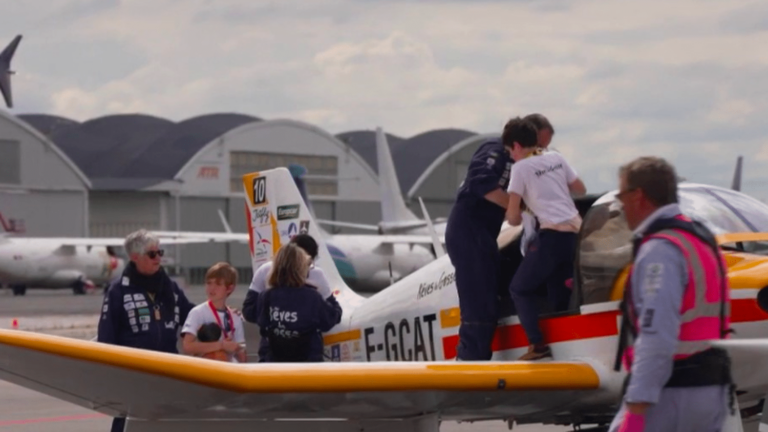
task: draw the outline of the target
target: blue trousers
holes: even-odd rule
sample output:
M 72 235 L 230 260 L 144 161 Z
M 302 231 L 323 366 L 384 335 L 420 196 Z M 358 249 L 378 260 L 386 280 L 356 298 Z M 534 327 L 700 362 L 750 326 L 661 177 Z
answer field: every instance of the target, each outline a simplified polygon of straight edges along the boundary
M 490 360 L 492 353 L 491 345 L 498 317 L 498 283 L 499 263 L 501 258 L 495 238 L 481 229 L 472 229 L 472 225 L 459 222 L 460 228 L 451 230 L 450 223 L 446 233 L 446 250 L 455 269 L 455 281 L 458 293 L 461 318 L 457 351 L 458 358 L 465 361 L 480 360 Z
M 563 311 L 568 309 L 571 291 L 565 286 L 566 280 L 572 277 L 576 248 L 577 234 L 573 233 L 542 229 L 534 238 L 527 251 L 509 286 L 510 294 L 514 302 L 520 320 L 530 344 L 538 344 L 545 341 L 538 322 L 539 310 L 539 297 L 538 288 L 545 283 L 550 304 L 555 311 Z
M 126 419 L 124 418 L 113 418 L 113 424 L 112 422 L 111 432 L 122 432 L 124 431 L 125 423 Z

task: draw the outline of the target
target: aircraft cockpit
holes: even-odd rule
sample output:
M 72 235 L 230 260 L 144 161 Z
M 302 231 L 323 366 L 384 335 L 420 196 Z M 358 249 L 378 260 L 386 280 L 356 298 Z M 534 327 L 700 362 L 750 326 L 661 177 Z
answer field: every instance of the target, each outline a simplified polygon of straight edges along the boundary
M 583 224 L 579 239 L 574 278 L 574 306 L 611 301 L 611 293 L 615 280 L 623 268 L 631 262 L 631 243 L 632 233 L 627 225 L 623 211 L 614 199 L 615 191 L 603 196 L 595 202 L 584 217 Z M 703 222 L 715 234 L 746 232 L 768 232 L 768 205 L 741 193 L 726 189 L 711 186 L 695 184 L 680 184 L 678 190 L 679 202 L 682 212 L 693 219 Z M 768 242 L 750 242 L 724 246 L 732 250 L 768 256 Z
M 566 311 L 552 311 L 546 303 L 546 287 L 541 287 L 541 317 L 579 313 L 580 306 L 613 301 L 612 292 L 616 281 L 622 271 L 631 261 L 631 243 L 632 233 L 627 224 L 623 211 L 614 198 L 616 191 L 597 196 L 585 197 L 575 200 L 583 220 L 576 253 L 570 308 Z M 739 192 L 712 186 L 682 182 L 677 189 L 682 212 L 692 218 L 703 222 L 716 234 L 747 232 L 768 232 L 768 205 Z M 499 290 L 505 315 L 514 314 L 507 288 L 523 257 L 520 253 L 520 239 L 518 235 L 512 242 L 504 242 L 501 251 L 504 260 Z M 725 249 L 768 256 L 768 242 L 747 242 L 722 245 Z

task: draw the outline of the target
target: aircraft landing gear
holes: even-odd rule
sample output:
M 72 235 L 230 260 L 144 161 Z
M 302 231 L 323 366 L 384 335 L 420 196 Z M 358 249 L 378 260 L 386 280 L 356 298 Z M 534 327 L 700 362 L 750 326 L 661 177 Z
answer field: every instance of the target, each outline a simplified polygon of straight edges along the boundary
M 11 288 L 14 296 L 24 296 L 26 293 L 27 286 L 23 285 L 11 285 Z
M 73 287 L 72 285 L 74 295 L 85 295 L 86 293 L 86 286 L 85 282 L 81 280 L 78 280 L 74 282 Z

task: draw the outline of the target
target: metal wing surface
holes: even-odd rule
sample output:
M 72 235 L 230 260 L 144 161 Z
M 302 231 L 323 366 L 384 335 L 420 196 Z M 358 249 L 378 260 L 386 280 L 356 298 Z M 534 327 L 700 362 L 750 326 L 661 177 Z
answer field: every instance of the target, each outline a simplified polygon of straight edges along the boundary
M 461 362 L 423 363 L 409 362 L 271 364 L 233 364 L 175 354 L 168 354 L 47 335 L 0 329 L 0 379 L 8 381 L 108 415 L 126 415 L 146 419 L 216 419 L 329 418 L 363 419 L 405 417 L 440 411 L 444 419 L 498 418 L 547 412 L 563 412 L 590 399 L 588 393 L 604 400 L 605 394 L 598 372 L 589 364 L 581 362 Z

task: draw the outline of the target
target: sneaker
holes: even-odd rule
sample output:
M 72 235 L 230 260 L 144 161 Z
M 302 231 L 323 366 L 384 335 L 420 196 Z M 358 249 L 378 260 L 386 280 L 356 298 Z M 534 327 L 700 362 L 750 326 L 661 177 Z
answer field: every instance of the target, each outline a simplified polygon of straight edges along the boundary
M 529 346 L 528 352 L 519 358 L 518 360 L 523 361 L 530 361 L 542 359 L 547 357 L 552 358 L 552 353 L 550 348 L 548 345 L 543 348 L 537 349 L 533 346 Z

